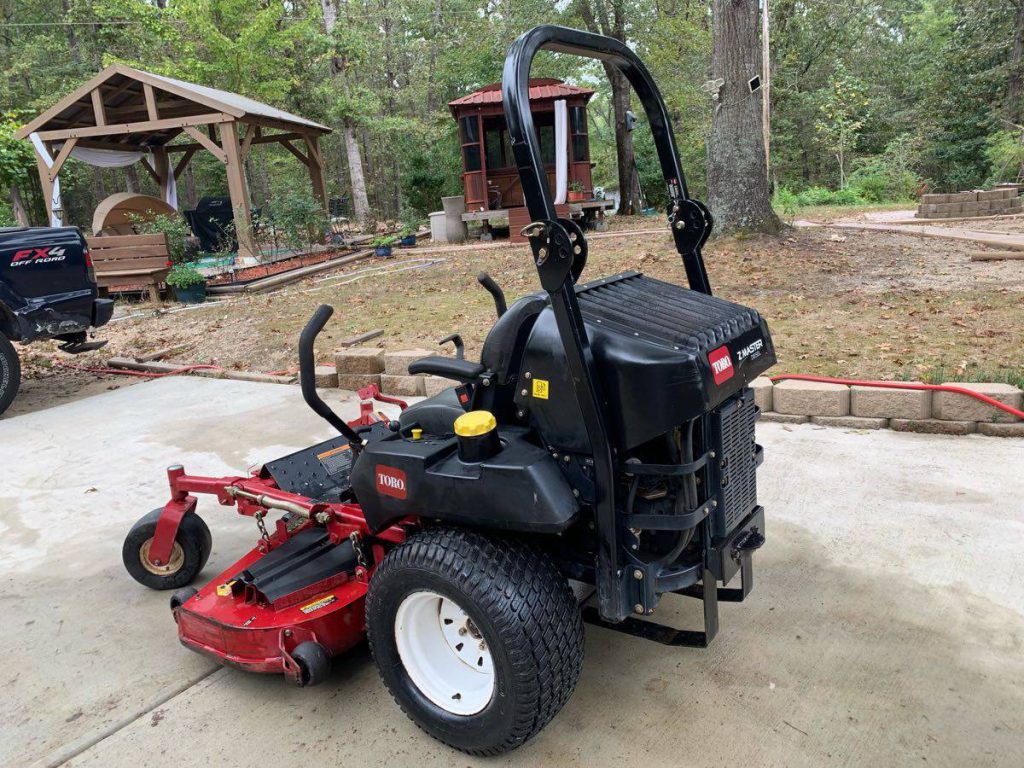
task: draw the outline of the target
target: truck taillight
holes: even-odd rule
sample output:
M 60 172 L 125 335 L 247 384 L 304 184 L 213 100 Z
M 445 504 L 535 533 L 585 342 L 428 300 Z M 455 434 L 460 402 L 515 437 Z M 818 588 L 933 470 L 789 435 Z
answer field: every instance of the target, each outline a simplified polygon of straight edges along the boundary
M 87 277 L 92 283 L 96 283 L 95 269 L 90 250 L 86 247 L 84 251 L 84 261 L 87 271 Z

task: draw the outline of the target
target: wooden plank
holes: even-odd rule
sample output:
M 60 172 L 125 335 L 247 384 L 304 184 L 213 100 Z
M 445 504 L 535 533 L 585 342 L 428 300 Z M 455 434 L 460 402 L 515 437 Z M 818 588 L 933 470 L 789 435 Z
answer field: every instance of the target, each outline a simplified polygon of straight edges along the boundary
M 346 348 L 360 344 L 383 335 L 384 331 L 383 329 L 375 329 L 345 339 L 340 342 L 341 346 Z
M 50 182 L 53 182 L 57 177 L 63 165 L 73 150 L 78 140 L 73 138 L 65 142 L 55 160 L 49 171 Z
M 140 159 L 141 165 L 154 182 L 158 185 L 160 185 L 160 176 L 146 157 Z
M 40 132 L 39 135 L 44 141 L 91 137 L 158 132 L 199 125 L 226 123 L 234 119 L 231 115 L 223 113 L 212 113 L 194 116 L 118 124 L 103 126 L 74 128 Z
M 153 266 L 142 268 L 128 268 L 97 272 L 97 278 L 111 278 L 129 276 L 152 275 L 163 272 L 169 271 L 166 265 L 158 267 Z
M 969 253 L 970 261 L 987 261 L 1010 260 L 1024 260 L 1024 251 L 978 251 Z
M 228 162 L 228 157 L 225 151 L 210 138 L 197 128 L 192 126 L 184 126 L 183 130 L 211 153 L 222 163 L 226 165 Z
M 128 274 L 97 275 L 97 285 L 100 287 L 108 287 L 112 285 L 158 285 L 164 282 L 166 278 L 168 270 L 162 270 L 142 274 L 126 273 Z
M 248 156 L 254 136 L 261 130 L 259 126 L 255 125 L 250 125 L 246 131 L 246 135 L 242 143 L 241 150 L 241 155 L 244 160 Z
M 107 125 L 106 113 L 100 89 L 98 87 L 91 90 L 91 97 L 93 108 L 95 121 L 97 126 L 103 126 Z
M 311 160 L 304 154 L 288 141 L 286 140 L 280 142 L 286 149 L 304 164 L 307 168 L 310 167 Z
M 201 146 L 197 144 L 194 147 L 186 151 L 175 166 L 173 172 L 174 179 L 178 179 L 188 164 L 195 153 Z
M 143 82 L 143 89 L 145 100 L 148 119 L 152 121 L 160 120 L 153 87 L 149 82 Z
M 162 259 L 165 264 L 168 257 L 167 249 L 160 246 L 144 246 L 139 248 L 129 247 L 107 249 L 93 253 L 93 261 L 98 265 L 115 261 Z
M 88 237 L 87 241 L 90 248 L 97 250 L 105 248 L 117 247 L 133 245 L 166 245 L 166 234 L 159 233 L 157 234 L 94 236 Z
M 272 134 L 264 134 L 260 132 L 255 135 L 250 144 L 263 144 L 281 141 L 286 139 L 291 141 L 304 139 L 303 134 L 295 132 Z M 190 150 L 194 151 L 203 147 L 201 145 L 194 143 L 177 144 L 167 145 L 168 152 L 172 153 L 185 152 Z

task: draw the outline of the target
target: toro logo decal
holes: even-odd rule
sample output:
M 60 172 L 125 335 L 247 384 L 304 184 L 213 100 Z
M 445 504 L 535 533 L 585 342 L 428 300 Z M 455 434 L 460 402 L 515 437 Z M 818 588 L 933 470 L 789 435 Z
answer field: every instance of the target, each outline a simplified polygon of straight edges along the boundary
M 376 465 L 375 469 L 376 481 L 376 489 L 380 494 L 402 500 L 407 499 L 407 492 L 406 473 L 399 469 L 382 465 Z
M 734 373 L 734 367 L 727 347 L 723 345 L 708 354 L 708 360 L 711 367 L 715 384 L 720 385 L 732 377 Z
M 50 263 L 62 261 L 66 259 L 66 249 L 63 247 L 46 247 L 42 248 L 32 248 L 19 250 L 14 253 L 10 266 L 17 267 L 33 264 Z

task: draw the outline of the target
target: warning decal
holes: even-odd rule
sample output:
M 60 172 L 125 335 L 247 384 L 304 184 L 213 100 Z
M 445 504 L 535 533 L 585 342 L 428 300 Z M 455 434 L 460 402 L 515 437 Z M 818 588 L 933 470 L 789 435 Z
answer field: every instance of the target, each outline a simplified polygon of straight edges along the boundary
M 322 609 L 332 604 L 337 601 L 337 597 L 335 595 L 331 594 L 316 600 L 300 607 L 300 611 L 304 614 L 309 614 Z
M 539 399 L 548 399 L 549 395 L 549 384 L 548 380 L 540 379 L 534 379 L 532 383 L 532 396 Z

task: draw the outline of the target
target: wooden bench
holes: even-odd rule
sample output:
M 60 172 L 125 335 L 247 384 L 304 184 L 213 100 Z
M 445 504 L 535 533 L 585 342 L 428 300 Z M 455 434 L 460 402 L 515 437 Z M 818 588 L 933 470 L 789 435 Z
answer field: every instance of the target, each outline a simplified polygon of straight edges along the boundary
M 157 304 L 160 300 L 159 288 L 168 275 L 169 251 L 166 234 L 95 236 L 87 238 L 99 287 L 105 289 L 114 286 L 147 287 L 152 301 Z

